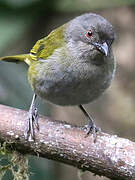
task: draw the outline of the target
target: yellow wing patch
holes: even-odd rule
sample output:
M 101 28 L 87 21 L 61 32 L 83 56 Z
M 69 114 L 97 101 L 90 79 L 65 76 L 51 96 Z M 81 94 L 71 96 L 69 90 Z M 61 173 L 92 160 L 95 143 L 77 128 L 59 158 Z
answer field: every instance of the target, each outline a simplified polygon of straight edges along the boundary
M 48 59 L 49 55 L 50 57 L 56 49 L 62 47 L 64 45 L 65 41 L 65 37 L 64 37 L 66 25 L 64 25 L 60 27 L 51 32 L 48 36 L 42 39 L 37 41 L 37 42 L 34 46 L 30 52 L 32 55 L 33 60 L 38 60 L 40 58 L 44 59 Z

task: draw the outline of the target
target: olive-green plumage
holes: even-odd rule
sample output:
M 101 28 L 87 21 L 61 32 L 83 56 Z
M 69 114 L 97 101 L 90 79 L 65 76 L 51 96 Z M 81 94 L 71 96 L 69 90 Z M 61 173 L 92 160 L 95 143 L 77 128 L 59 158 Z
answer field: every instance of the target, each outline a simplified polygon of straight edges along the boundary
M 31 48 L 30 54 L 25 54 L 10 56 L 1 57 L 0 60 L 12 62 L 24 61 L 25 62 L 29 65 L 34 61 L 39 61 L 37 60 L 41 58 L 44 59 L 48 59 L 49 56 L 52 55 L 55 50 L 56 49 L 60 47 L 64 46 L 65 41 L 64 34 L 65 29 L 66 25 L 64 25 L 54 30 L 46 37 L 37 41 L 37 42 L 32 49 Z
M 39 58 L 46 59 L 52 55 L 55 50 L 56 49 L 61 47 L 64 46 L 65 42 L 64 34 L 65 32 L 66 25 L 64 25 L 60 27 L 51 32 L 48 36 L 38 41 L 37 42 L 34 46 L 30 52 L 31 53 L 35 55 L 35 59 L 38 60 Z

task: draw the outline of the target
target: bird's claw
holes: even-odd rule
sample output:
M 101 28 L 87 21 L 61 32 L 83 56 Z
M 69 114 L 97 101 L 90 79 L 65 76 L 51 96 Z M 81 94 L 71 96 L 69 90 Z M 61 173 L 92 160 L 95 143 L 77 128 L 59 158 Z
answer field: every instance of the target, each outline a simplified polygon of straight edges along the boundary
M 85 125 L 83 128 L 86 132 L 85 138 L 86 136 L 87 138 L 90 133 L 93 135 L 94 141 L 95 142 L 96 142 L 97 134 L 97 133 L 101 131 L 101 128 L 97 127 L 96 126 L 93 122 L 93 124 L 88 123 L 90 124 Z
M 35 138 L 35 136 L 34 125 L 38 131 L 39 130 L 38 117 L 38 111 L 36 107 L 35 109 L 34 105 L 31 109 L 30 107 L 28 118 L 29 116 L 28 121 L 28 123 L 27 128 L 25 134 L 25 138 L 29 140 L 30 141 L 34 140 Z

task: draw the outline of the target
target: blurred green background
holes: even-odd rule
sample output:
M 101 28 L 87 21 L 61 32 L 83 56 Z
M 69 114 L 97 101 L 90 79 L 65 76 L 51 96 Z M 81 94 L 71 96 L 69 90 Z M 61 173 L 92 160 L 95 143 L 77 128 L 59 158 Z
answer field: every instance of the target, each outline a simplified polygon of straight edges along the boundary
M 66 22 L 74 17 L 86 12 L 93 12 L 101 14 L 111 22 L 115 26 L 117 37 L 113 47 L 115 57 L 117 61 L 117 69 L 115 78 L 111 86 L 102 97 L 95 102 L 89 105 L 86 105 L 87 110 L 94 116 L 96 124 L 101 127 L 104 132 L 114 134 L 134 140 L 135 140 L 135 80 L 135 25 L 134 21 L 135 17 L 135 0 L 114 0 L 110 1 L 106 0 L 32 0 L 0 0 L 0 56 L 26 53 L 30 50 L 37 40 L 47 35 L 50 31 Z M 14 107 L 28 110 L 30 105 L 33 93 L 30 86 L 27 81 L 27 65 L 23 64 L 19 64 L 0 62 L 0 103 Z M 73 180 L 77 180 L 77 169 L 73 167 L 49 160 L 35 157 L 29 157 L 29 169 L 32 173 L 29 180 Z M 74 124 L 82 125 L 86 122 L 83 115 L 77 107 L 62 107 L 50 105 L 39 99 L 38 102 L 39 110 L 41 114 L 50 115 L 56 119 L 68 121 Z M 87 172 L 82 175 L 82 180 L 97 180 L 101 179 L 104 180 L 108 178 L 94 176 L 90 173 Z M 6 180 L 12 180 L 11 175 L 6 174 L 3 179 Z

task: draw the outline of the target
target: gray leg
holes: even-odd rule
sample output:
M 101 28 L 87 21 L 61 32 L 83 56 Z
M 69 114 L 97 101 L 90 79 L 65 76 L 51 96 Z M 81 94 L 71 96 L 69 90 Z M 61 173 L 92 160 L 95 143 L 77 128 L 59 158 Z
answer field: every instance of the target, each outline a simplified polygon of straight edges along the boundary
M 35 106 L 35 101 L 37 96 L 38 95 L 34 94 L 32 99 L 31 106 L 30 107 L 28 117 L 29 115 L 28 123 L 25 135 L 26 138 L 29 139 L 27 138 L 34 139 L 35 137 L 34 126 L 35 124 L 35 126 L 39 131 L 38 118 L 38 111 L 36 107 Z
M 89 121 L 87 125 L 85 127 L 87 130 L 87 135 L 90 135 L 88 134 L 93 133 L 94 138 L 94 142 L 96 139 L 96 133 L 101 130 L 100 129 L 99 127 L 98 129 L 94 123 L 93 118 L 89 115 L 91 114 L 88 114 L 84 107 L 81 105 L 79 105 L 79 107 L 84 114 L 88 120 Z

